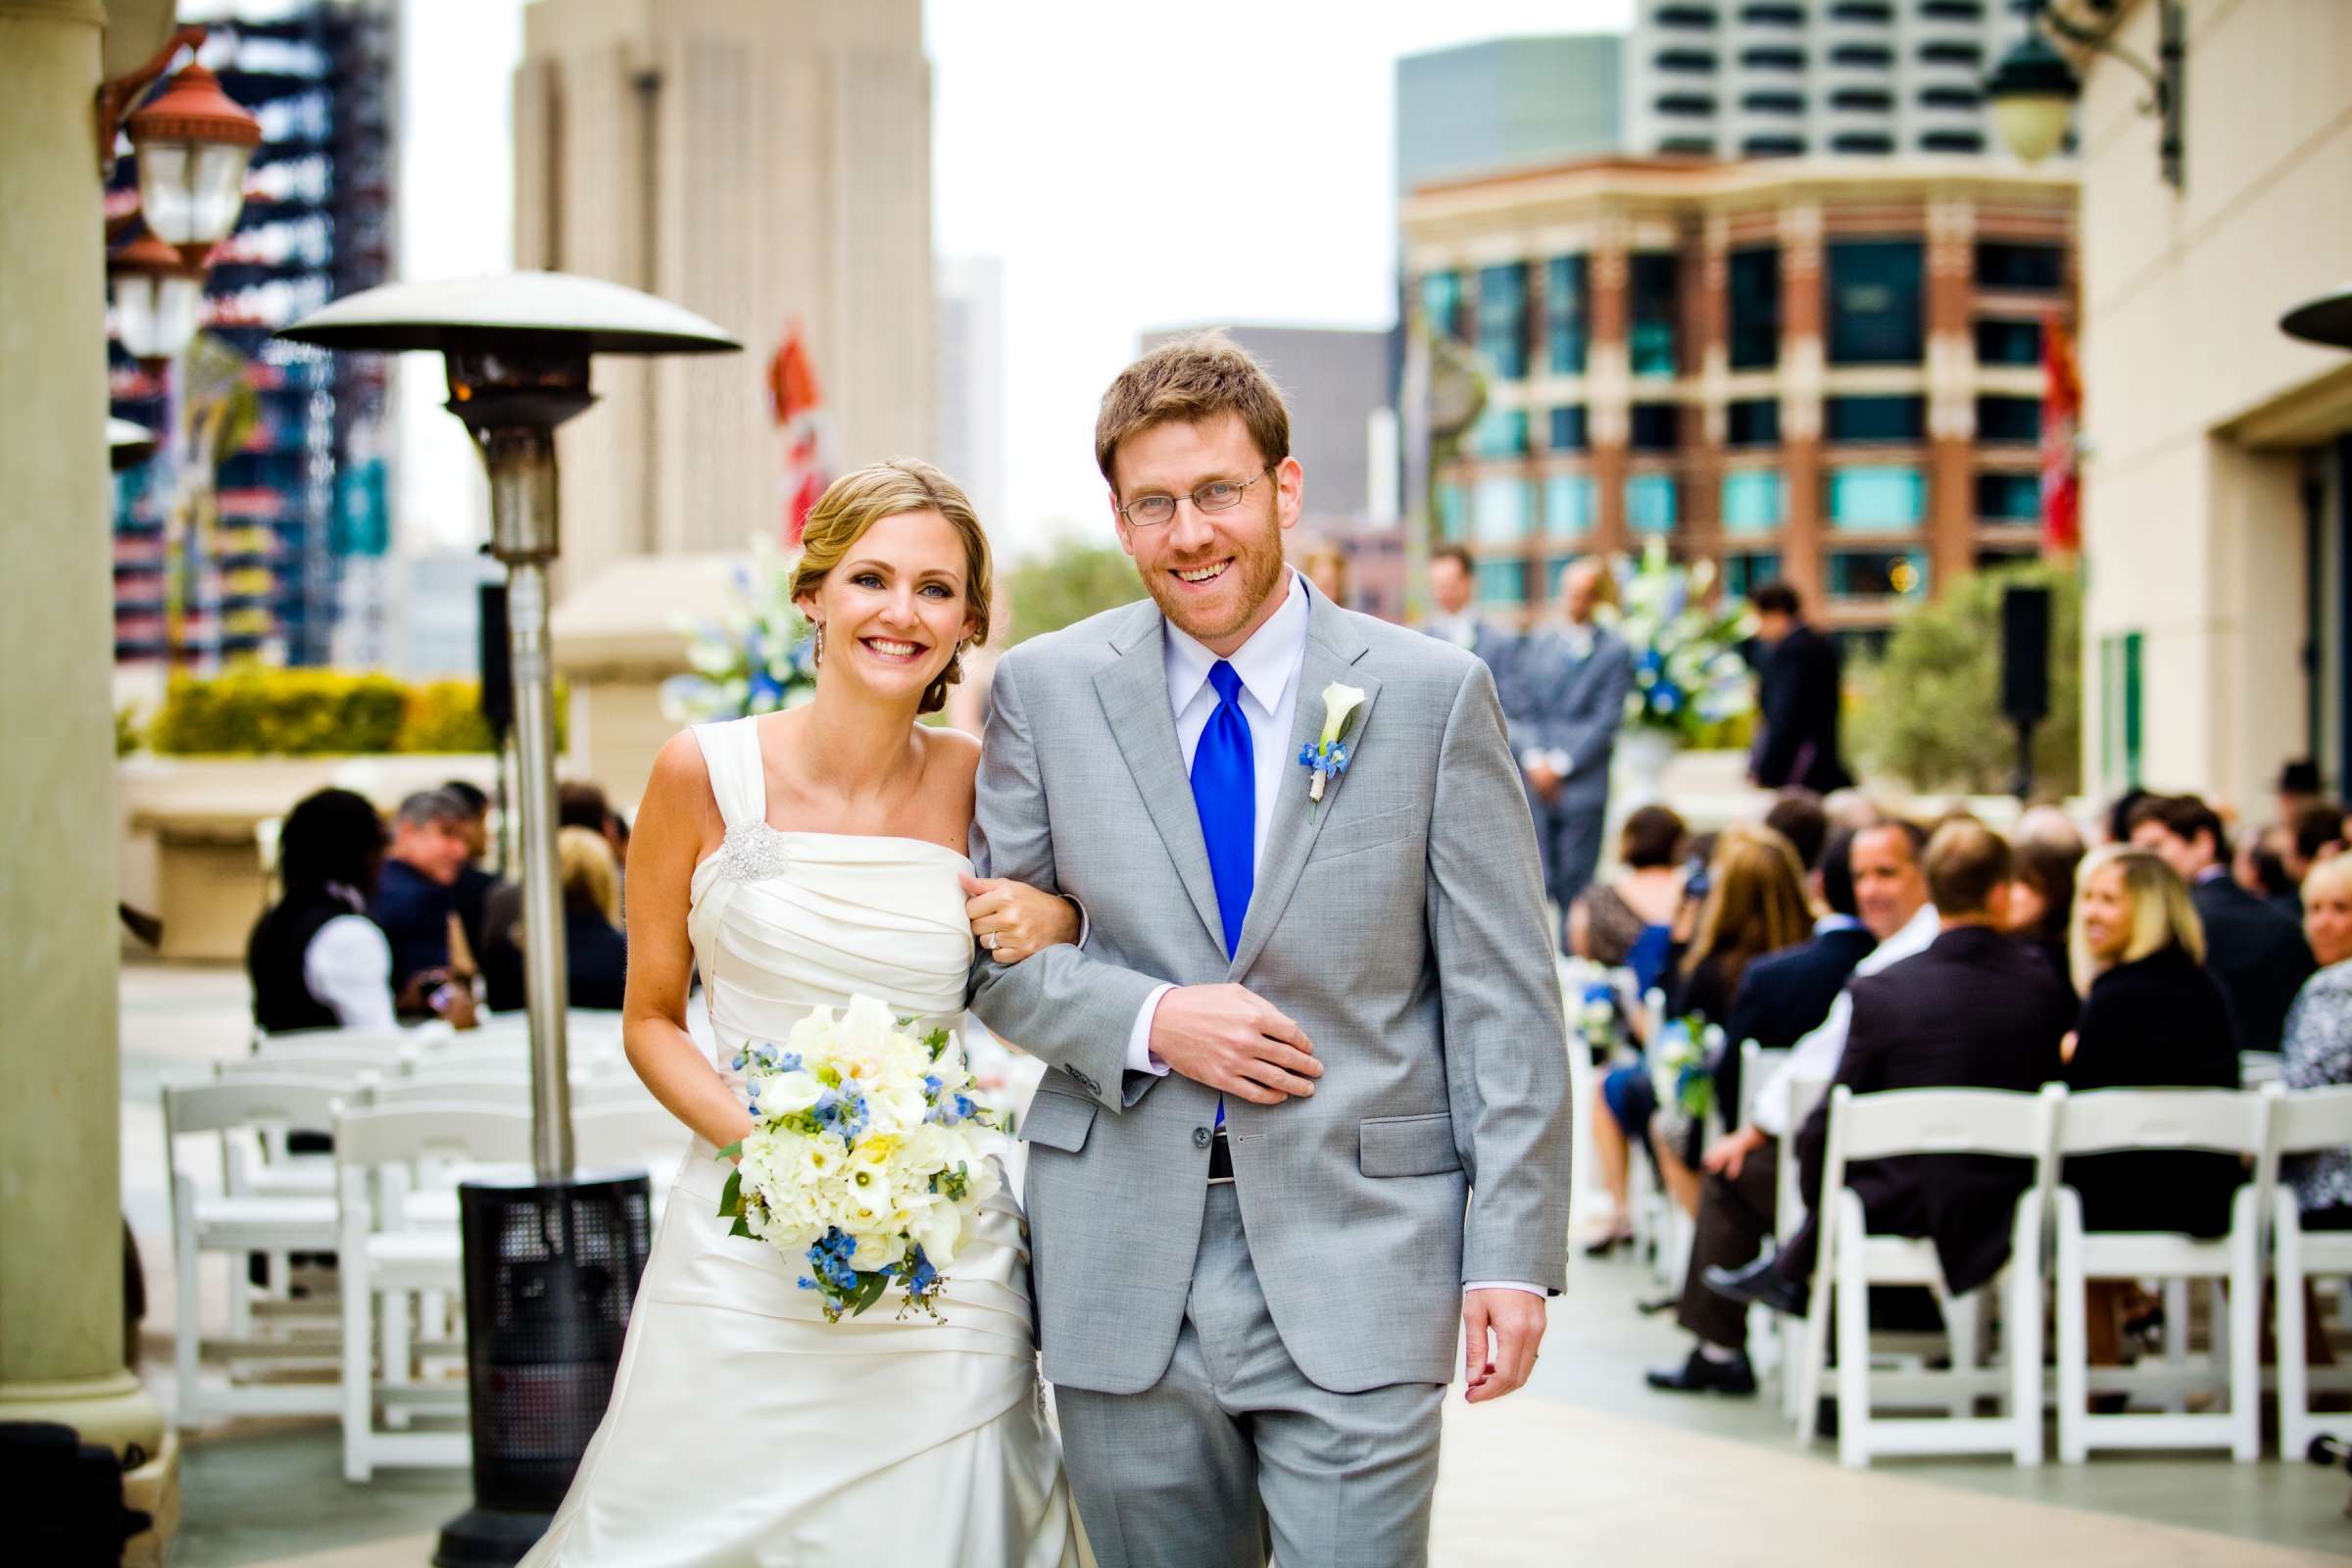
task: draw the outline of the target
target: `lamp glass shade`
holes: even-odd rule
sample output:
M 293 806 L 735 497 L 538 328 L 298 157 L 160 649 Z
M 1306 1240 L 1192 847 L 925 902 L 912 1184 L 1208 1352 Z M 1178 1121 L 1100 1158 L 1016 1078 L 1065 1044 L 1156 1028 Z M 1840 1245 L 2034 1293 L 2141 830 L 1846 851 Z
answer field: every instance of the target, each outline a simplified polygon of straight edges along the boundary
M 142 217 L 149 229 L 165 242 L 177 246 L 218 244 L 233 230 L 242 207 L 244 177 L 253 149 L 237 144 L 177 139 L 147 142 L 139 146 L 137 166 Z
M 139 360 L 175 360 L 190 344 L 198 326 L 203 285 L 198 277 L 169 273 L 138 272 L 118 274 L 113 280 L 118 333 L 125 351 Z
M 2023 163 L 2035 164 L 2053 154 L 2065 137 L 2074 104 L 2071 98 L 2052 95 L 2019 95 L 1996 98 L 1992 104 L 1992 116 L 2003 142 Z

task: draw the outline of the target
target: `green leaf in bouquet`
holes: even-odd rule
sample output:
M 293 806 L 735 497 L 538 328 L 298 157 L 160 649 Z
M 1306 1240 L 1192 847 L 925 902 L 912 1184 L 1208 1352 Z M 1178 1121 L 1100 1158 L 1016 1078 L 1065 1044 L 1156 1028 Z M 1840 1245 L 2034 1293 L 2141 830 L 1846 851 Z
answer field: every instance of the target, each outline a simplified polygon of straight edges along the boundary
M 741 1212 L 741 1174 L 740 1169 L 730 1171 L 722 1188 L 717 1213 L 719 1217 L 739 1216 Z
M 737 1214 L 731 1227 L 727 1234 L 731 1238 L 757 1239 L 742 1216 Z
M 852 1315 L 861 1315 L 878 1301 L 888 1287 L 891 1276 L 880 1271 L 858 1274 L 860 1285 L 850 1310 Z
M 743 1143 L 740 1139 L 716 1151 L 714 1157 L 723 1160 L 740 1158 L 743 1151 Z

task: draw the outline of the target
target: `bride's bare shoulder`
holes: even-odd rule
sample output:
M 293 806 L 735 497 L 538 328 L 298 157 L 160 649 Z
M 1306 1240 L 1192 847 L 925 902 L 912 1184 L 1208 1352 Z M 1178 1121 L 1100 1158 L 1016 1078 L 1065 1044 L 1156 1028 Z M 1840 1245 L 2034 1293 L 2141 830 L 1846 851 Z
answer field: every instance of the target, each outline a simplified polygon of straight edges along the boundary
M 925 725 L 918 728 L 924 748 L 926 773 L 936 775 L 953 791 L 968 798 L 975 780 L 981 754 L 981 744 L 978 738 L 966 732 L 942 725 Z
M 663 744 L 656 756 L 639 808 L 640 818 L 650 811 L 658 816 L 673 812 L 683 813 L 690 819 L 718 816 L 708 760 L 699 739 L 691 729 L 679 731 Z

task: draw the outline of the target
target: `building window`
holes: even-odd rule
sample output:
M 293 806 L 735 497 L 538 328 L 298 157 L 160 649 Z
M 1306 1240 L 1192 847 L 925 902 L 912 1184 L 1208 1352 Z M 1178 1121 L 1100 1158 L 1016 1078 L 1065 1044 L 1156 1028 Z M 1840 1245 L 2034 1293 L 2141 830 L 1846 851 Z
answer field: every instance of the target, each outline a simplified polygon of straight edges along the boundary
M 1527 456 L 1530 450 L 1530 424 L 1527 411 L 1489 407 L 1469 431 L 1469 448 L 1476 456 L 1487 458 L 1510 458 Z
M 1920 15 L 1923 20 L 1966 21 L 1971 22 L 1982 21 L 1984 16 L 1983 0 L 1920 0 Z
M 1648 534 L 1670 533 L 1676 525 L 1676 480 L 1668 474 L 1636 474 L 1626 478 L 1624 492 L 1628 524 L 1633 531 Z
M 1828 595 L 1835 599 L 1906 598 L 1925 598 L 1928 586 L 1928 560 L 1924 551 L 1836 551 L 1828 556 Z
M 1549 450 L 1560 452 L 1585 451 L 1590 447 L 1588 412 L 1584 405 L 1567 405 L 1551 409 L 1549 418 Z
M 1528 270 L 1524 263 L 1482 268 L 1479 276 L 1477 347 L 1498 377 L 1507 380 L 1518 380 L 1527 373 L 1527 326 Z
M 1892 108 L 1892 94 L 1886 89 L 1849 87 L 1834 90 L 1829 97 L 1832 109 L 1861 112 L 1886 112 Z
M 1478 603 L 1498 607 L 1518 607 L 1527 603 L 1526 564 L 1521 560 L 1481 562 L 1477 564 L 1475 580 Z
M 1721 490 L 1722 528 L 1729 534 L 1770 534 L 1786 521 L 1786 487 L 1784 474 L 1777 468 L 1732 470 L 1723 476 Z
M 1533 486 L 1530 480 L 1519 477 L 1494 476 L 1478 480 L 1473 495 L 1472 537 L 1481 544 L 1509 544 L 1532 536 L 1534 530 Z
M 1672 452 L 1679 447 L 1680 408 L 1673 404 L 1650 403 L 1634 405 L 1631 410 L 1629 444 L 1632 450 L 1642 452 Z
M 1653 59 L 1654 68 L 1663 74 L 1708 74 L 1715 71 L 1718 57 L 1712 50 L 1681 48 L 1660 51 Z
M 1781 331 L 1781 286 L 1780 252 L 1771 246 L 1733 251 L 1728 258 L 1727 280 L 1729 326 L 1728 363 L 1732 370 L 1768 368 L 1777 365 Z
M 1463 306 L 1464 291 L 1460 272 L 1448 270 L 1426 274 L 1422 280 L 1422 303 L 1425 318 L 1432 331 L 1457 339 L 1464 339 Z
M 1833 46 L 1828 59 L 1833 66 L 1881 69 L 1890 67 L 1893 62 L 1892 52 L 1888 47 L 1877 44 L 1845 43 Z
M 2027 397 L 1980 396 L 1977 400 L 1977 440 L 1988 444 L 2034 444 L 2040 440 L 2041 405 L 2039 398 Z
M 1713 30 L 1718 20 L 1713 6 L 1683 4 L 1660 7 L 1653 16 L 1653 24 L 1666 29 Z
M 1596 514 L 1596 492 L 1592 476 L 1581 474 L 1554 474 L 1546 479 L 1544 492 L 1544 531 L 1546 536 L 1561 537 L 1583 535 L 1593 526 Z
M 1589 304 L 1589 260 L 1582 255 L 1552 258 L 1547 265 L 1545 299 L 1549 370 L 1556 374 L 1582 374 L 1587 367 Z
M 1745 94 L 1740 100 L 1740 107 L 1744 113 L 1801 115 L 1805 107 L 1802 94 L 1781 91 L 1757 91 Z
M 1725 593 L 1737 598 L 1747 598 L 1764 585 L 1779 580 L 1782 570 L 1780 554 L 1776 552 L 1738 552 L 1725 555 L 1720 568 Z
M 1848 240 L 1828 244 L 1826 272 L 1829 363 L 1834 365 L 1919 364 L 1923 354 L 1923 245 L 1913 240 Z
M 1786 157 L 1803 156 L 1807 148 L 1803 137 L 1779 135 L 1751 136 L 1742 143 L 1742 155 L 1751 158 Z
M 2065 257 L 2062 248 L 2056 245 L 1986 241 L 1976 245 L 1976 276 L 1979 287 L 2014 291 L 2052 292 L 2062 288 Z
M 1976 475 L 1975 485 L 1977 516 L 1982 520 L 2003 522 L 2036 522 L 2040 520 L 2041 511 L 2038 475 L 2031 473 L 1985 473 Z
M 1861 23 L 1889 24 L 1892 20 L 1892 7 L 1888 0 L 1835 0 L 1829 10 L 1830 20 Z
M 1919 144 L 1922 151 L 1962 154 L 1975 154 L 1984 151 L 1984 139 L 1980 132 L 1973 130 L 1947 129 L 1931 129 L 1921 135 Z
M 1828 440 L 1846 442 L 1905 442 L 1921 440 L 1925 434 L 1926 399 L 1915 396 L 1844 396 L 1826 399 L 1825 427 Z
M 1462 542 L 1467 536 L 1467 511 L 1462 490 L 1458 484 L 1446 483 L 1436 486 L 1435 503 L 1439 531 L 1442 538 L 1448 542 Z
M 1894 149 L 1892 138 L 1886 134 L 1876 132 L 1846 132 L 1832 136 L 1829 149 L 1834 153 L 1882 156 L 1891 154 Z
M 1766 71 L 1802 72 L 1805 67 L 1805 53 L 1800 49 L 1775 46 L 1750 48 L 1741 53 L 1740 65 L 1748 70 Z
M 1659 145 L 1659 153 L 1666 155 L 1676 155 L 1701 157 L 1712 157 L 1717 149 L 1713 139 L 1705 137 L 1670 137 L 1662 140 Z
M 1974 69 L 1982 66 L 1982 48 L 1974 42 L 1955 40 L 1933 40 L 1919 47 L 1918 57 L 1922 64 L 1958 66 Z
M 1921 526 L 1926 514 L 1926 486 L 1923 473 L 1916 467 L 1897 466 L 1849 466 L 1831 470 L 1829 495 L 1831 527 L 1844 532 L 1875 532 L 1907 530 Z
M 1678 368 L 1676 320 L 1678 258 L 1670 253 L 1637 253 L 1630 258 L 1631 328 L 1630 353 L 1634 376 L 1674 375 Z
M 1775 445 L 1779 442 L 1780 405 L 1776 398 L 1731 401 L 1727 406 L 1727 445 L 1739 447 Z
M 1803 5 L 1788 3 L 1752 3 L 1743 6 L 1738 18 L 1741 23 L 1755 24 L 1775 24 L 1790 26 L 1802 26 L 1805 19 Z
M 1934 109 L 1976 110 L 1982 107 L 1982 95 L 1976 88 L 1946 84 L 1926 87 L 1917 95 L 1921 107 Z
M 2041 322 L 2030 319 L 1982 318 L 1975 323 L 1976 357 L 1980 364 L 2029 366 L 2040 364 L 2042 350 Z
M 1675 118 L 1704 118 L 1714 115 L 1717 101 L 1711 94 L 1666 94 L 1653 101 L 1654 112 L 1662 117 Z

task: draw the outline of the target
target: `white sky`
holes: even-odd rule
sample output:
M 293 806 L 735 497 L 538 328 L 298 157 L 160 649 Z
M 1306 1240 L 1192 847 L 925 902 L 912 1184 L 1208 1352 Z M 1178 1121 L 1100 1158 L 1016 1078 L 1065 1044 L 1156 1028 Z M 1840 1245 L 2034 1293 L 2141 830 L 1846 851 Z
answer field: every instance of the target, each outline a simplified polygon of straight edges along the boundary
M 1497 36 L 1623 28 L 1631 0 L 1190 0 L 1178 7 L 1106 0 L 926 0 L 926 44 L 934 69 L 934 241 L 939 254 L 1001 256 L 1005 273 L 1005 504 L 998 532 L 1006 555 L 1026 554 L 1065 527 L 1094 531 L 1102 504 L 1090 434 L 1099 394 L 1149 328 L 1212 320 L 1379 326 L 1394 316 L 1393 68 L 1399 55 Z M 411 278 L 455 275 L 511 267 L 509 76 L 519 54 L 519 0 L 406 0 L 406 52 L 431 69 L 406 72 L 402 150 L 401 269 Z M 440 411 L 437 368 L 403 402 L 410 457 L 402 525 L 459 547 L 479 536 L 479 470 L 455 422 Z

